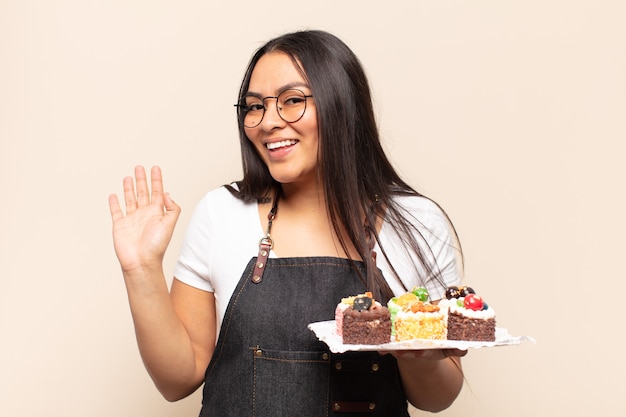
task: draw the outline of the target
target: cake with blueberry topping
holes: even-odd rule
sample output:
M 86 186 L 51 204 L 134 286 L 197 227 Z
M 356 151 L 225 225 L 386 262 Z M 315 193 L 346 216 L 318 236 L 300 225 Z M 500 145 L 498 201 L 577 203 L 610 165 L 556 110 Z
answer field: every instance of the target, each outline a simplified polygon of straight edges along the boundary
M 371 293 L 367 293 L 356 296 L 345 298 L 338 305 L 336 310 L 337 332 L 342 338 L 344 344 L 365 344 L 372 345 L 389 343 L 391 339 L 391 322 L 390 313 L 388 309 L 372 298 Z
M 495 311 L 470 287 L 465 286 L 461 287 L 453 286 L 446 289 L 446 299 L 440 301 L 438 306 L 448 309 L 447 320 L 447 340 L 453 340 L 476 341 L 495 341 Z
M 355 299 L 359 297 L 366 297 L 373 298 L 371 292 L 366 292 L 355 296 L 351 296 L 343 298 L 341 300 L 337 305 L 335 311 L 335 320 L 336 332 L 339 336 L 343 336 L 343 317 L 345 310 L 349 307 L 353 306 Z

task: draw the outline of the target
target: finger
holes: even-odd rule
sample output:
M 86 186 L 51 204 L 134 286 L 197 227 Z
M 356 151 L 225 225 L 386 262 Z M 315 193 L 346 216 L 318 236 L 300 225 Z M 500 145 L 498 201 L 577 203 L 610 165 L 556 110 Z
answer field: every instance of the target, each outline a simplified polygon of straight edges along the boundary
M 392 351 L 378 351 L 379 354 L 382 355 L 390 354 L 396 358 L 396 359 L 400 359 L 404 358 L 405 359 L 416 358 L 424 356 L 428 350 L 394 350 Z
M 125 216 L 124 215 L 121 209 L 117 195 L 113 194 L 111 194 L 108 199 L 110 211 L 113 223 L 120 219 L 121 219 Z
M 137 203 L 135 191 L 134 186 L 134 182 L 132 177 L 124 177 L 123 182 L 124 200 L 126 209 L 126 213 L 129 214 L 133 212 L 137 209 Z
M 461 357 L 465 356 L 468 352 L 467 350 L 455 349 L 447 349 L 444 351 L 444 355 L 447 356 Z
M 165 193 L 164 197 L 164 203 L 166 211 L 165 216 L 166 220 L 173 226 L 176 223 L 181 211 L 180 207 L 171 199 L 169 193 Z
M 164 203 L 162 174 L 160 169 L 157 165 L 151 168 L 151 181 L 152 197 L 152 201 L 154 204 L 163 205 Z
M 146 174 L 145 170 L 143 166 L 136 166 L 135 169 L 135 178 L 137 190 L 137 207 L 145 206 L 150 204 L 150 195 L 148 187 Z
M 401 351 L 397 351 L 393 354 L 398 358 L 409 359 L 413 359 L 422 357 L 430 355 L 432 355 L 431 350 L 405 350 Z
M 169 193 L 165 193 L 164 196 L 164 202 L 165 208 L 167 212 L 171 212 L 173 214 L 180 211 L 180 208 L 171 197 Z

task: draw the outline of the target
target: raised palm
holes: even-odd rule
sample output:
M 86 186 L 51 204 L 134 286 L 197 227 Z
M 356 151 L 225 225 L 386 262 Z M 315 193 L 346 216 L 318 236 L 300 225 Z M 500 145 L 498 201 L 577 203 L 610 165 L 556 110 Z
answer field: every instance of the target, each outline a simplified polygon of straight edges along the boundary
M 151 172 L 149 189 L 145 169 L 140 166 L 135 168 L 135 179 L 126 176 L 123 181 L 124 197 L 126 213 L 122 210 L 117 195 L 113 194 L 109 198 L 109 204 L 113 225 L 113 238 L 116 254 L 123 270 L 129 272 L 139 269 L 160 267 L 180 212 L 180 208 L 164 192 L 161 171 L 159 167 L 152 167 Z

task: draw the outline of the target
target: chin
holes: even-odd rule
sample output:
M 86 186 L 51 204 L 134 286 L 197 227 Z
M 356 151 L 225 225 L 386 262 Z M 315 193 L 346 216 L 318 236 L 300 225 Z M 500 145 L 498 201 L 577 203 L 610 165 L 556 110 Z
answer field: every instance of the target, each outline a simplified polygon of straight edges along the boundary
M 270 173 L 273 179 L 278 182 L 282 184 L 286 184 L 290 183 L 297 182 L 300 176 L 296 174 L 290 172 L 286 172 L 283 170 L 273 170 L 275 171 L 270 171 Z
M 270 169 L 270 174 L 274 180 L 281 184 L 294 184 L 298 183 L 305 184 L 315 182 L 317 177 L 316 171 L 315 169 L 311 170 L 309 169 L 305 170 L 297 169 L 299 170 L 288 169 L 284 169 L 288 167 L 274 167 L 274 169 Z

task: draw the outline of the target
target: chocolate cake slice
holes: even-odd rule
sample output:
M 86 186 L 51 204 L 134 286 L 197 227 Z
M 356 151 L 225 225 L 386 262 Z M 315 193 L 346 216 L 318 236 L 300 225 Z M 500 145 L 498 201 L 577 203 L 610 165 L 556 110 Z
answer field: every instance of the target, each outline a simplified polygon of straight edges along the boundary
M 472 318 L 456 312 L 449 312 L 448 317 L 447 332 L 447 340 L 453 340 L 476 341 L 495 341 L 495 329 L 496 323 L 494 318 Z
M 390 313 L 388 309 L 379 305 L 373 305 L 368 309 L 355 309 L 355 306 L 351 306 L 344 310 L 342 331 L 344 344 L 382 344 L 390 342 L 391 336 L 391 322 Z

